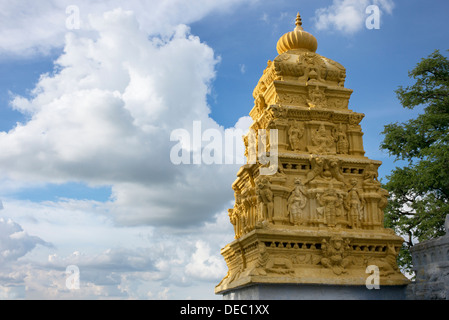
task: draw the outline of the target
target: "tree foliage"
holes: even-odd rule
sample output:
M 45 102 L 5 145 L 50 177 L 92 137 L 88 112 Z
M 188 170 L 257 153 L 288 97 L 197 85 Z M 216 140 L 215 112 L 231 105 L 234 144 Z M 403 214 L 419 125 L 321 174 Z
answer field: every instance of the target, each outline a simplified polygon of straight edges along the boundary
M 414 84 L 405 88 L 400 86 L 396 92 L 397 96 L 403 107 L 409 109 L 422 108 L 422 112 L 415 118 L 403 123 L 395 123 L 386 125 L 383 132 L 385 136 L 380 148 L 385 150 L 397 160 L 403 160 L 406 165 L 397 168 L 387 177 L 388 181 L 384 186 L 390 193 L 390 200 L 385 215 L 385 225 L 394 229 L 405 238 L 405 245 L 399 257 L 399 264 L 409 272 L 411 267 L 411 258 L 408 250 L 414 243 L 438 237 L 444 235 L 444 225 L 445 217 L 449 212 L 449 60 L 437 50 L 427 57 L 423 58 L 409 74 L 410 78 L 414 79 Z

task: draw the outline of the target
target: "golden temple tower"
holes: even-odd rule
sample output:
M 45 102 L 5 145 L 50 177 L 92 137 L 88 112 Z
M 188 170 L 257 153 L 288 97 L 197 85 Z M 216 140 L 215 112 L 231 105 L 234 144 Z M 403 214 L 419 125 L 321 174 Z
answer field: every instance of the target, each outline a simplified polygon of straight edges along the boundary
M 365 287 L 370 270 L 379 270 L 379 286 L 405 286 L 409 280 L 399 271 L 396 260 L 404 239 L 383 227 L 383 215 L 387 202 L 388 192 L 382 189 L 377 177 L 381 162 L 368 159 L 365 155 L 360 124 L 365 115 L 348 109 L 349 100 L 353 90 L 344 87 L 347 72 L 341 64 L 316 53 L 318 45 L 315 36 L 303 30 L 301 18 L 298 13 L 295 29 L 280 38 L 277 45 L 278 56 L 268 64 L 253 93 L 255 104 L 250 114 L 253 120 L 248 136 L 244 137 L 249 164 L 242 166 L 232 187 L 235 192 L 235 207 L 229 210 L 230 219 L 235 231 L 235 240 L 220 251 L 228 266 L 228 273 L 215 290 L 218 295 L 253 284 L 298 284 L 352 286 Z M 271 137 L 263 147 L 271 157 L 277 150 L 277 169 L 271 174 L 261 174 L 267 162 L 254 159 L 255 150 L 264 140 L 261 135 Z

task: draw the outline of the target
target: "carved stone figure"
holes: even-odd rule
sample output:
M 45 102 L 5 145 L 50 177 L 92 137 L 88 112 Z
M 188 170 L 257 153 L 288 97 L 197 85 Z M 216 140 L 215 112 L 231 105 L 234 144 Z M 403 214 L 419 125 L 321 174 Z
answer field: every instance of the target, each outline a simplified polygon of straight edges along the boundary
M 273 222 L 273 211 L 274 207 L 273 198 L 273 194 L 270 188 L 270 182 L 266 179 L 264 179 L 258 183 L 257 188 L 256 194 L 257 194 L 260 207 L 259 220 Z
M 299 124 L 295 122 L 294 124 L 290 125 L 289 131 L 288 132 L 290 145 L 292 150 L 295 151 L 299 151 L 303 150 L 304 146 L 301 142 L 301 138 L 303 137 L 305 131 L 304 124 Z
M 277 258 L 270 258 L 267 263 L 266 267 L 266 271 L 272 273 L 282 274 L 287 274 L 294 273 L 293 265 L 292 264 L 291 260 L 285 257 L 279 257 Z
M 340 182 L 345 183 L 345 181 L 343 176 L 341 173 L 341 168 L 340 161 L 337 159 L 333 158 L 329 160 L 329 170 L 331 174 L 332 178 Z
M 351 187 L 349 191 L 348 190 L 348 195 L 346 200 L 344 204 L 346 209 L 348 210 L 348 214 L 349 226 L 352 228 L 360 228 L 360 222 L 362 214 L 363 202 L 362 198 L 357 187 L 357 183 L 358 183 L 357 179 L 351 179 L 350 184 L 351 182 Z
M 269 133 L 267 133 L 267 130 L 259 130 L 258 135 L 258 153 L 259 159 L 260 159 L 266 156 L 266 152 L 268 152 L 269 142 Z
M 247 223 L 247 219 L 245 209 L 242 201 L 242 197 L 241 194 L 237 193 L 236 192 L 235 197 L 236 201 L 233 209 L 229 209 L 228 211 L 230 220 L 234 227 L 235 235 L 236 235 L 236 239 L 240 238 L 243 234 L 244 228 Z
M 340 237 L 332 237 L 329 242 L 324 239 L 321 246 L 323 253 L 323 258 L 321 259 L 321 263 L 324 267 L 332 269 L 335 274 L 339 275 L 346 272 L 346 267 L 350 264 L 350 260 L 347 256 L 347 252 L 349 240 L 344 240 Z
M 318 194 L 317 198 L 321 207 L 317 209 L 318 213 L 324 216 L 326 223 L 328 227 L 335 227 L 337 224 L 337 217 L 342 215 L 343 198 L 341 194 L 337 193 L 335 189 L 331 186 L 325 190 L 322 194 Z
M 239 232 L 237 224 L 238 217 L 236 212 L 234 212 L 234 209 L 229 209 L 228 212 L 229 218 L 232 225 L 233 225 L 235 236 L 236 240 L 238 238 Z
M 247 156 L 248 162 L 249 164 L 253 164 L 256 163 L 257 159 L 257 136 L 255 132 L 256 131 L 251 130 L 248 134 L 247 136 L 248 140 L 248 149 Z
M 318 154 L 335 154 L 335 141 L 330 132 L 327 131 L 324 124 L 321 124 L 318 130 L 312 133 L 312 145 L 314 146 L 309 146 L 308 149 L 310 152 Z
M 325 91 L 321 89 L 317 86 L 316 85 L 314 89 L 309 89 L 309 95 L 308 104 L 310 108 L 325 108 L 327 103 L 326 96 L 324 92 Z M 309 77 L 314 74 L 312 73 L 313 71 L 315 76 L 317 74 L 316 73 L 313 69 L 309 75 Z M 313 77 L 316 78 L 316 77 L 317 76 Z
M 343 131 L 341 127 L 340 127 L 336 134 L 337 150 L 337 154 L 348 154 L 349 152 L 349 143 L 347 138 L 347 134 Z
M 398 268 L 396 259 L 397 253 L 393 245 L 388 245 L 387 248 L 386 256 L 384 258 L 380 259 L 375 259 L 369 260 L 369 264 L 372 265 L 376 265 L 383 276 L 388 276 L 398 271 Z
M 312 166 L 312 170 L 308 173 L 304 185 L 315 179 L 320 179 L 331 183 L 333 179 L 338 182 L 345 184 L 344 177 L 341 172 L 341 160 L 334 158 L 325 158 L 317 156 L 312 156 L 310 161 Z
M 310 159 L 312 169 L 311 170 L 307 175 L 307 177 L 304 183 L 304 184 L 308 184 L 309 182 L 313 180 L 318 176 L 322 174 L 324 167 L 324 160 L 322 157 L 316 156 L 312 156 Z
M 255 102 L 256 106 L 256 108 L 259 112 L 259 114 L 262 114 L 266 107 L 266 103 L 264 98 L 262 94 L 261 95 L 260 93 Z
M 378 213 L 379 211 L 378 217 L 378 221 L 381 223 L 383 223 L 384 217 L 384 211 L 388 204 L 388 200 L 389 192 L 386 190 L 382 188 L 380 188 L 380 191 L 381 197 L 378 203 Z
M 373 164 L 371 162 L 366 169 L 363 176 L 364 178 L 363 185 L 369 187 L 378 187 L 380 186 L 380 182 L 378 180 L 378 173 Z
M 304 209 L 307 204 L 307 198 L 305 194 L 305 188 L 300 179 L 295 179 L 295 187 L 293 191 L 288 200 L 288 211 L 290 224 L 291 223 L 295 225 L 301 225 L 304 221 Z

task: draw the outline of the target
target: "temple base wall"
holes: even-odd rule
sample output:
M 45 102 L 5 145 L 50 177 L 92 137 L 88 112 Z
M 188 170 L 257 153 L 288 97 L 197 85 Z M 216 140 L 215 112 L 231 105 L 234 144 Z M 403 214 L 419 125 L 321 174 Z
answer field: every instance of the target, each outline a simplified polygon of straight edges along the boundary
M 446 219 L 446 236 L 416 244 L 411 250 L 413 262 L 414 270 L 416 274 L 416 280 L 409 285 L 407 292 L 408 299 L 413 300 L 449 300 L 449 235 L 448 231 L 449 227 L 449 214 Z
M 378 289 L 369 289 L 365 286 L 324 285 L 315 285 L 303 284 L 299 285 L 289 284 L 253 284 L 231 290 L 223 293 L 223 300 L 405 300 L 407 285 L 397 286 L 382 286 Z

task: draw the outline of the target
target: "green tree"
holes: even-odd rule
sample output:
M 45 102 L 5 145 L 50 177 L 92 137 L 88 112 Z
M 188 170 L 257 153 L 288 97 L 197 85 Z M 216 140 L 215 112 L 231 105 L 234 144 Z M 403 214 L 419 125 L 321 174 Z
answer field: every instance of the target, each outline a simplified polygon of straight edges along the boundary
M 421 60 L 413 70 L 409 72 L 409 77 L 415 80 L 413 85 L 404 88 L 400 86 L 396 93 L 403 107 L 408 109 L 423 108 L 417 117 L 406 122 L 386 125 L 383 132 L 385 136 L 380 148 L 386 150 L 397 161 L 401 160 L 405 162 L 404 167 L 396 167 L 387 178 L 388 182 L 384 186 L 390 193 L 390 201 L 385 213 L 385 226 L 395 229 L 406 240 L 399 256 L 398 263 L 402 268 L 410 272 L 412 263 L 409 250 L 415 243 L 434 238 L 444 235 L 444 225 L 445 217 L 449 212 L 449 59 L 436 50 L 429 56 Z

